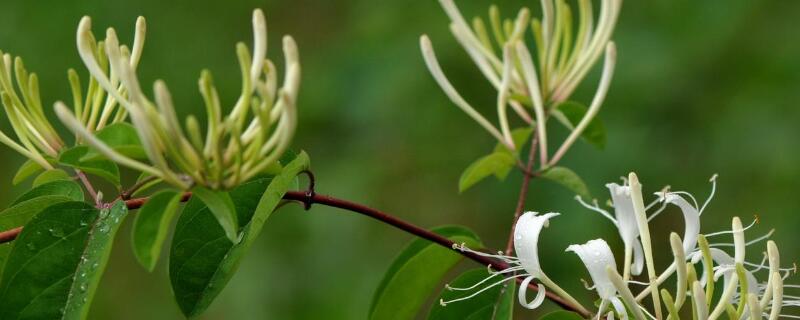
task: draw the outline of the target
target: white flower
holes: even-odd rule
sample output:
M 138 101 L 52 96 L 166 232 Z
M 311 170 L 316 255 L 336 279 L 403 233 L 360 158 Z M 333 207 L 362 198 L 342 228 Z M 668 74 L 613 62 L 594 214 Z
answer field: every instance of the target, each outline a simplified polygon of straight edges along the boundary
M 610 270 L 616 271 L 617 266 L 612 252 L 605 240 L 601 239 L 591 240 L 584 244 L 574 244 L 569 246 L 566 250 L 576 253 L 586 267 L 589 273 L 595 288 L 602 301 L 597 313 L 598 319 L 610 303 L 618 314 L 622 315 L 622 319 L 627 319 L 627 313 L 624 305 L 617 295 L 618 291 L 609 274 Z
M 629 274 L 637 275 L 641 274 L 644 264 L 644 257 L 641 243 L 638 239 L 639 235 L 639 230 L 633 205 L 631 189 L 627 182 L 623 185 L 619 185 L 615 183 L 610 183 L 606 185 L 611 194 L 612 204 L 614 208 L 614 217 L 605 210 L 599 207 L 596 203 L 590 205 L 583 201 L 580 196 L 576 196 L 576 200 L 588 209 L 598 212 L 611 221 L 616 226 L 625 246 L 625 270 L 629 270 L 632 255 L 632 269 Z M 627 279 L 628 272 L 625 272 L 625 278 Z
M 137 20 L 136 33 L 132 51 L 120 43 L 113 28 L 107 29 L 105 41 L 97 43 L 91 31 L 91 19 L 85 16 L 78 26 L 77 43 L 80 56 L 93 78 L 122 108 L 117 114 L 129 115 L 142 143 L 143 148 L 150 163 L 144 163 L 118 153 L 93 135 L 92 128 L 79 120 L 79 112 L 72 113 L 63 102 L 56 102 L 56 113 L 65 125 L 87 143 L 113 161 L 138 170 L 184 189 L 197 185 L 218 189 L 229 189 L 273 166 L 289 146 L 296 126 L 296 102 L 300 81 L 299 55 L 294 40 L 288 36 L 283 37 L 283 48 L 286 64 L 283 84 L 278 84 L 277 70 L 272 62 L 266 58 L 267 40 L 265 19 L 262 10 L 254 10 L 252 18 L 254 41 L 252 53 L 243 42 L 236 45 L 236 51 L 242 76 L 242 90 L 229 115 L 223 114 L 221 103 L 209 72 L 202 71 L 200 81 L 200 91 L 204 99 L 208 121 L 205 137 L 196 118 L 190 116 L 183 127 L 178 121 L 170 94 L 162 80 L 154 83 L 154 102 L 146 96 L 135 73 L 144 39 L 144 19 Z M 103 66 L 106 56 L 109 65 L 108 72 Z M 106 107 L 101 118 L 112 113 Z
M 539 262 L 538 249 L 538 242 L 540 234 L 543 228 L 548 226 L 550 219 L 559 215 L 558 213 L 550 213 L 539 215 L 535 212 L 526 212 L 517 221 L 514 231 L 514 246 L 517 256 L 507 256 L 500 253 L 495 255 L 469 249 L 462 245 L 453 247 L 459 250 L 497 259 L 510 264 L 509 268 L 497 272 L 493 272 L 485 279 L 468 288 L 455 288 L 447 286 L 449 290 L 463 291 L 474 289 L 491 279 L 501 275 L 506 277 L 475 292 L 468 296 L 448 301 L 439 301 L 443 305 L 469 299 L 493 287 L 504 283 L 508 280 L 525 277 L 519 287 L 518 298 L 521 305 L 526 308 L 533 309 L 541 305 L 545 298 L 546 287 L 553 289 L 561 296 L 580 308 L 580 304 L 573 298 L 548 278 L 542 270 Z M 537 284 L 537 295 L 532 301 L 528 302 L 526 297 L 528 286 L 531 282 L 537 279 L 541 282 Z
M 451 21 L 450 28 L 453 35 L 491 85 L 498 90 L 497 108 L 499 128 L 484 117 L 457 92 L 440 67 L 429 39 L 424 34 L 420 41 L 423 56 L 427 66 L 436 81 L 451 100 L 499 141 L 513 150 L 518 148 L 512 139 L 506 110 L 509 106 L 525 122 L 536 127 L 538 137 L 540 162 L 542 166 L 553 165 L 562 157 L 598 112 L 608 91 L 616 59 L 614 43 L 610 41 L 621 6 L 621 0 L 602 0 L 598 22 L 595 26 L 591 2 L 586 0 L 579 1 L 578 6 L 579 15 L 577 32 L 573 35 L 571 9 L 566 3 L 549 0 L 541 0 L 543 16 L 541 20 L 530 17 L 530 11 L 526 8 L 521 9 L 508 27 L 504 26 L 497 7 L 491 7 L 490 12 L 491 35 L 482 19 L 476 17 L 471 26 L 457 8 L 453 0 L 439 0 Z M 572 93 L 603 54 L 605 58 L 602 76 L 589 109 L 579 123 L 565 123 L 572 132 L 564 141 L 550 160 L 546 129 L 548 114 L 555 114 L 559 121 L 566 119 L 555 106 L 571 97 Z M 535 60 L 526 41 L 526 32 L 531 29 L 535 43 Z M 526 107 L 533 108 L 535 117 L 531 117 Z

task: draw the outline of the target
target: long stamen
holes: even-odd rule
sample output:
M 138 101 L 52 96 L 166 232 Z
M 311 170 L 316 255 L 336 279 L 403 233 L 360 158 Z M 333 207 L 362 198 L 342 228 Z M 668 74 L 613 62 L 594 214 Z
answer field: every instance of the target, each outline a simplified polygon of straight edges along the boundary
M 600 208 L 597 203 L 595 199 L 593 204 L 593 206 L 587 203 L 578 195 L 576 195 L 575 198 L 581 205 L 588 209 L 599 213 L 611 221 L 616 225 L 617 223 L 616 218 L 615 220 L 613 216 L 611 216 L 609 212 Z
M 712 189 L 710 194 L 699 211 L 699 215 L 703 213 L 705 209 L 713 198 L 715 194 L 716 188 L 716 180 L 718 176 L 719 175 L 715 174 L 709 180 L 712 184 Z
M 776 229 L 773 229 L 766 234 L 758 238 L 754 239 L 750 241 L 744 245 L 749 246 L 767 239 L 771 237 L 774 233 Z M 735 245 L 731 243 L 714 243 L 716 244 L 711 244 L 710 247 L 732 247 Z
M 477 255 L 497 259 L 509 263 L 518 265 L 519 263 L 518 258 L 510 256 L 499 254 L 490 254 L 479 251 L 472 250 L 465 246 L 465 242 L 460 244 L 453 244 L 452 247 L 454 250 L 458 250 L 464 252 L 468 252 Z
M 509 272 L 517 271 L 523 268 L 519 267 L 515 267 L 513 268 L 505 269 L 505 270 L 497 272 L 490 273 L 490 275 L 482 280 L 469 287 L 463 288 L 456 287 L 452 287 L 448 285 L 444 285 L 447 290 L 456 291 L 464 291 L 471 290 L 475 288 L 497 276 Z M 515 269 L 513 270 L 510 269 Z
M 448 304 L 460 301 L 467 300 L 476 296 L 498 285 L 502 284 L 507 281 L 510 280 L 522 277 L 529 276 L 528 274 L 523 274 L 519 275 L 515 275 L 501 280 L 483 288 L 467 296 L 447 301 L 440 299 L 440 305 L 445 306 Z
M 733 234 L 734 232 L 735 231 L 727 230 L 723 230 L 725 231 L 721 231 L 708 234 L 705 235 L 706 238 L 722 235 Z M 757 215 L 754 219 L 751 223 L 751 224 L 744 228 L 743 227 L 743 231 L 746 231 L 753 227 L 756 223 L 757 225 L 760 221 Z

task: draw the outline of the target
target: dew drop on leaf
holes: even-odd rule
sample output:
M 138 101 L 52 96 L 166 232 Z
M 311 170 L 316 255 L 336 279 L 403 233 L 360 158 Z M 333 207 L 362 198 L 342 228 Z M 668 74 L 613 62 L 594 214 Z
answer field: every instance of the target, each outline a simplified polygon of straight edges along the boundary
M 33 243 L 29 243 L 25 246 L 29 249 L 32 250 L 36 250 L 36 248 L 34 244 Z

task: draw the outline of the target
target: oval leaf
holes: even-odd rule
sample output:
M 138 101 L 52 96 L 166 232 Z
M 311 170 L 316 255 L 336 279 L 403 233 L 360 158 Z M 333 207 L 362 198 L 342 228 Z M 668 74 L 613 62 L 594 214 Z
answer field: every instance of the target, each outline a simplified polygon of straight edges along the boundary
M 44 196 L 57 195 L 61 195 L 76 201 L 80 201 L 84 200 L 84 195 L 81 186 L 77 183 L 71 180 L 58 180 L 37 186 L 15 199 L 12 205 L 15 205 L 28 200 Z
M 376 291 L 369 313 L 369 319 L 413 319 L 446 274 L 450 270 L 464 258 L 460 254 L 424 239 L 416 239 L 407 246 L 392 263 Z M 475 248 L 480 246 L 480 241 L 474 233 L 464 227 L 456 226 L 447 226 L 434 229 L 432 231 L 457 243 L 465 243 L 466 246 Z
M 578 314 L 573 312 L 561 310 L 553 312 L 552 312 L 545 315 L 540 318 L 540 320 L 580 320 L 585 319 Z
M 52 169 L 43 172 L 37 176 L 34 180 L 32 184 L 33 188 L 41 185 L 47 183 L 60 180 L 72 180 L 72 177 L 66 172 L 60 169 Z
M 128 211 L 123 201 L 117 201 L 112 208 L 99 210 L 84 202 L 64 202 L 46 208 L 29 222 L 15 241 L 15 245 L 10 254 L 0 281 L 0 319 L 81 319 L 85 318 L 95 291 L 106 265 L 115 234 Z
M 224 231 L 208 208 L 199 199 L 193 198 L 186 205 L 177 223 L 170 251 L 169 271 L 170 279 L 177 303 L 184 314 L 189 317 L 197 316 L 204 311 L 221 291 L 233 275 L 243 255 L 259 234 L 264 224 L 300 172 L 307 169 L 309 164 L 308 156 L 303 151 L 286 165 L 278 175 L 258 178 L 241 185 L 230 192 L 230 196 L 235 205 L 241 232 L 237 243 L 232 243 L 226 236 Z
M 567 188 L 576 194 L 586 199 L 591 199 L 590 193 L 584 181 L 573 171 L 565 167 L 557 167 L 559 166 L 549 168 L 541 173 L 541 177 L 555 182 Z
M 462 174 L 459 181 L 459 192 L 463 192 L 478 182 L 491 175 L 496 174 L 504 178 L 515 164 L 515 158 L 507 152 L 496 152 L 479 159 L 472 163 Z
M 135 255 L 140 264 L 149 271 L 153 270 L 160 255 L 161 250 L 173 218 L 178 211 L 182 195 L 180 192 L 165 190 L 152 195 L 148 200 L 137 212 L 132 231 L 132 243 Z
M 559 121 L 571 130 L 582 120 L 588 110 L 586 106 L 580 103 L 573 101 L 567 101 L 560 104 L 556 107 L 556 112 L 553 113 Z M 606 129 L 604 124 L 599 118 L 595 116 L 581 134 L 581 137 L 590 144 L 601 150 L 605 148 L 607 137 Z
M 29 177 L 35 174 L 44 170 L 39 164 L 31 160 L 27 160 L 18 170 L 13 178 L 12 183 L 14 185 L 16 185 L 27 179 Z
M 110 182 L 116 186 L 120 186 L 120 176 L 118 166 L 112 161 L 102 159 L 96 160 L 83 160 L 82 158 L 89 152 L 89 148 L 86 146 L 76 146 L 76 147 L 63 151 L 59 157 L 59 162 L 65 165 L 99 177 Z
M 239 225 L 237 221 L 237 217 L 236 208 L 228 192 L 222 191 L 214 191 L 201 187 L 197 187 L 193 189 L 193 196 L 201 200 L 214 216 L 216 217 L 217 221 L 224 231 L 229 240 L 236 241 Z
M 483 319 L 512 320 L 513 299 L 515 290 L 515 281 L 510 278 L 504 283 L 491 288 L 472 298 L 443 306 L 438 303 L 434 304 L 428 316 L 428 320 L 478 320 Z M 479 268 L 465 272 L 448 284 L 455 288 L 463 288 L 470 287 L 490 276 L 486 268 Z M 503 279 L 496 275 L 494 280 L 486 283 L 472 290 L 458 291 L 443 289 L 440 294 L 440 301 L 448 301 L 469 295 Z

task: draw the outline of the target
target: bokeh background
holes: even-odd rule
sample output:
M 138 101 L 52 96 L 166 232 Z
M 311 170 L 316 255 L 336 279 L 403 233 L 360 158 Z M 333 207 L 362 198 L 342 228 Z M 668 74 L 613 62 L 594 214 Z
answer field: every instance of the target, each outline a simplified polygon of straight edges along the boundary
M 203 113 L 196 80 L 202 67 L 212 70 L 224 101 L 232 105 L 240 84 L 234 51 L 235 41 L 251 42 L 250 11 L 258 6 L 266 11 L 270 37 L 270 57 L 281 62 L 280 35 L 292 34 L 299 44 L 303 69 L 298 135 L 294 147 L 309 151 L 318 180 L 318 191 L 374 206 L 426 227 L 459 223 L 474 229 L 491 248 L 504 246 L 521 179 L 517 173 L 503 183 L 489 180 L 460 195 L 457 191 L 458 175 L 472 160 L 489 152 L 495 141 L 447 100 L 426 71 L 418 47 L 418 36 L 430 34 L 444 69 L 464 95 L 492 117 L 494 93 L 448 32 L 446 17 L 436 1 L 310 0 L 272 1 L 106 1 L 4 0 L 0 16 L 0 49 L 24 57 L 27 67 L 40 75 L 43 98 L 47 104 L 69 97 L 65 69 L 81 67 L 74 45 L 74 32 L 81 15 L 92 15 L 96 34 L 113 25 L 126 43 L 131 41 L 134 19 L 140 14 L 148 18 L 148 36 L 139 75 L 146 84 L 160 78 L 167 81 L 182 114 Z M 773 228 L 786 262 L 798 258 L 800 167 L 800 40 L 800 1 L 721 1 L 625 1 L 615 36 L 620 58 L 611 90 L 600 116 L 609 130 L 608 147 L 601 151 L 580 142 L 563 163 L 578 172 L 602 201 L 608 197 L 604 185 L 633 170 L 638 172 L 648 191 L 656 191 L 667 184 L 705 198 L 710 189 L 708 177 L 720 174 L 718 194 L 703 217 L 704 231 L 715 231 L 728 227 L 733 214 L 748 220 L 757 213 L 762 221 L 750 235 L 759 235 Z M 261 237 L 226 290 L 201 319 L 365 319 L 372 295 L 387 266 L 412 237 L 359 215 L 318 206 L 306 213 L 296 206 L 285 206 L 270 219 Z M 120 237 L 89 317 L 97 319 L 181 319 L 170 295 L 165 259 L 152 274 L 137 266 L 131 253 L 127 226 Z M 580 296 L 590 298 L 574 274 L 589 279 L 577 257 L 562 252 L 567 245 L 603 236 L 620 249 L 617 232 L 605 219 L 578 206 L 568 191 L 552 183 L 534 181 L 527 210 L 563 212 L 543 235 L 541 253 L 545 270 Z M 23 159 L 6 148 L 0 148 L 0 203 L 8 203 L 22 190 L 11 187 L 11 176 Z M 657 220 L 656 238 L 665 240 L 669 229 L 683 230 L 681 215 L 673 210 Z M 458 1 L 466 16 L 485 15 L 489 1 Z M 507 16 L 524 4 L 538 13 L 538 1 L 498 1 Z M 596 69 L 574 97 L 587 102 L 598 77 Z M 659 265 L 669 264 L 666 241 L 659 242 Z M 762 244 L 752 247 L 750 259 L 760 261 Z M 518 312 L 518 318 L 533 318 L 538 312 Z

